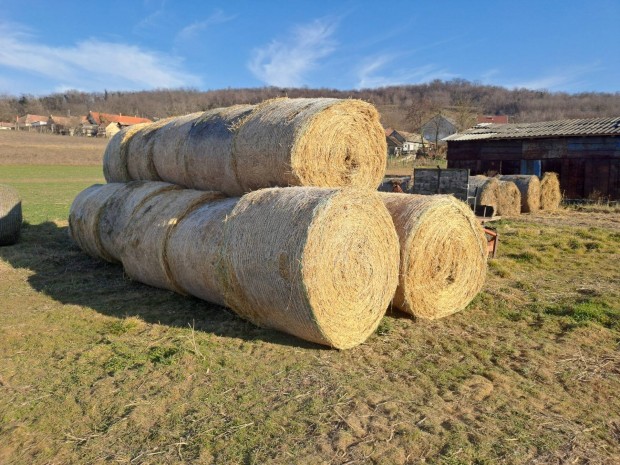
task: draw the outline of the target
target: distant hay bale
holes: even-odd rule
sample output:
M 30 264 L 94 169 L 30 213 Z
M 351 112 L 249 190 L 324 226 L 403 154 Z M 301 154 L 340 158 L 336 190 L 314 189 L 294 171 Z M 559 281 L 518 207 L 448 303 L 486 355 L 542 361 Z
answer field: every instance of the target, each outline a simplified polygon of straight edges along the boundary
M 115 261 L 113 256 L 108 253 L 101 243 L 99 235 L 99 221 L 105 204 L 110 197 L 117 191 L 121 189 L 124 185 L 120 183 L 102 185 L 96 184 L 84 190 L 77 195 L 70 208 L 69 217 L 69 234 L 81 249 L 93 257 L 103 259 L 111 262 Z
M 154 167 L 154 172 L 149 174 L 150 169 L 126 169 L 128 159 L 131 164 L 140 138 L 127 132 L 125 138 L 111 140 L 104 159 L 107 182 L 126 181 L 125 176 L 158 179 L 203 190 L 216 190 L 232 196 L 241 195 L 248 191 L 271 186 L 311 186 L 334 187 L 347 186 L 377 188 L 383 177 L 387 155 L 385 135 L 376 110 L 372 105 L 358 100 L 344 100 L 328 98 L 306 99 L 281 98 L 267 101 L 255 106 L 245 105 L 219 109 L 172 119 L 148 136 L 155 140 L 152 150 L 142 150 L 136 157 L 141 167 Z M 145 161 L 142 155 L 151 156 L 151 161 Z M 148 131 L 148 126 L 137 131 Z
M 116 184 L 108 184 L 101 189 L 113 189 L 114 191 L 102 206 L 98 221 L 98 236 L 102 247 L 107 254 L 107 259 L 111 258 L 116 262 L 120 262 L 122 251 L 125 245 L 124 232 L 131 220 L 134 211 L 152 196 L 165 191 L 182 189 L 170 183 L 145 181 L 134 181 L 127 183 L 121 184 L 119 189 Z
M 103 170 L 105 179 L 108 183 L 123 182 L 127 182 L 133 180 L 128 170 L 128 144 L 132 137 L 141 129 L 149 125 L 151 123 L 139 123 L 122 129 L 113 136 L 108 143 L 105 150 L 103 160 Z
M 21 233 L 22 219 L 22 208 L 21 199 L 16 189 L 6 185 L 0 185 L 0 246 L 12 245 L 18 242 Z
M 124 245 L 121 250 L 121 261 L 128 276 L 133 279 L 149 285 L 174 291 L 184 293 L 183 289 L 179 286 L 169 270 L 166 247 L 169 236 L 177 224 L 181 220 L 194 209 L 205 203 L 222 197 L 221 193 L 182 189 L 161 191 L 151 196 L 140 204 L 133 212 L 122 234 Z
M 468 195 L 472 197 L 476 196 L 476 205 L 484 205 L 493 207 L 494 214 L 497 214 L 498 208 L 498 199 L 500 196 L 500 190 L 499 181 L 495 178 L 478 175 L 479 176 L 470 176 L 469 181 L 469 191 Z
M 558 209 L 562 199 L 558 174 L 553 172 L 546 172 L 543 177 L 540 183 L 540 208 L 543 210 L 553 211 Z
M 225 301 L 238 314 L 260 326 L 277 329 L 307 340 L 341 349 L 349 348 L 361 343 L 374 332 L 394 294 L 398 282 L 399 254 L 398 239 L 391 218 L 378 193 L 366 189 L 276 188 L 254 191 L 241 198 L 226 219 L 220 267 Z
M 499 178 L 504 181 L 509 181 L 515 183 L 521 194 L 521 212 L 524 213 L 535 212 L 539 210 L 540 206 L 540 182 L 537 176 L 533 175 L 503 175 Z
M 521 209 L 521 194 L 517 186 L 513 182 L 499 180 L 499 186 L 497 202 L 497 214 L 506 217 L 512 217 L 519 216 Z
M 451 196 L 443 195 L 417 195 L 381 193 L 382 198 L 393 219 L 400 242 L 400 273 L 399 284 L 392 303 L 398 309 L 423 319 L 439 319 L 464 309 L 483 287 L 486 275 L 487 244 L 481 225 L 467 205 Z

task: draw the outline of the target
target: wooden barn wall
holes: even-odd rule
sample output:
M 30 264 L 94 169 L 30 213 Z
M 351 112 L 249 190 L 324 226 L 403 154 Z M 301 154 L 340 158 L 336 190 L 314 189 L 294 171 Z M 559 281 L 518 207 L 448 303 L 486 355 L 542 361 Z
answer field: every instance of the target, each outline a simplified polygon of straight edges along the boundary
M 579 198 L 598 194 L 615 199 L 620 199 L 620 137 L 612 136 L 602 137 L 572 137 L 548 139 L 517 139 L 486 141 L 448 141 L 448 168 L 469 168 L 472 174 L 482 174 L 498 172 L 505 174 L 518 174 L 520 169 L 520 159 L 541 160 L 543 172 L 551 171 L 559 173 L 561 186 L 566 198 Z

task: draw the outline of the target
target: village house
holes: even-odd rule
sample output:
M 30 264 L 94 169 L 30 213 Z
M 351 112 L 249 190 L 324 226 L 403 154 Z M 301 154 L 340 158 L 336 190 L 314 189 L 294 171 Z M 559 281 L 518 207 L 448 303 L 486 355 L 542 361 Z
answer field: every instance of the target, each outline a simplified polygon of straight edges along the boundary
M 13 130 L 15 129 L 16 123 L 6 122 L 0 122 L 0 130 Z
M 531 123 L 493 124 L 485 123 L 457 134 L 446 137 L 448 168 L 468 168 L 471 174 L 534 174 L 540 176 L 546 172 L 554 172 L 559 174 L 561 188 L 566 199 L 596 197 L 620 199 L 620 117 L 552 121 Z
M 89 124 L 93 126 L 96 125 L 98 129 L 97 136 L 111 137 L 124 127 L 142 123 L 149 123 L 153 121 L 146 118 L 127 116 L 112 114 L 103 113 L 90 111 L 86 118 Z
M 57 134 L 65 135 L 69 135 L 73 136 L 80 128 L 80 118 L 78 117 L 60 116 L 50 115 L 48 119 L 48 127 L 52 133 Z
M 441 114 L 437 114 L 432 118 L 422 125 L 421 129 L 422 135 L 425 139 L 437 145 L 444 144 L 443 139 L 457 132 L 458 130 L 456 122 L 451 118 Z
M 24 130 L 35 130 L 42 131 L 48 128 L 48 117 L 39 115 L 27 114 L 23 116 L 16 119 L 16 125 L 17 129 Z
M 421 135 L 407 132 L 400 130 L 395 130 L 392 128 L 385 129 L 387 147 L 388 145 L 388 156 L 415 155 L 418 150 L 422 148 L 425 143 L 428 147 L 428 142 L 423 140 Z

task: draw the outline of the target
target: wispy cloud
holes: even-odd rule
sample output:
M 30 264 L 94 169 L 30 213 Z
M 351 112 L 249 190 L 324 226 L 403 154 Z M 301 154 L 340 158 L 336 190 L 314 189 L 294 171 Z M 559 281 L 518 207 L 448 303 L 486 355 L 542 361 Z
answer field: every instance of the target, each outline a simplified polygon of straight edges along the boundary
M 267 46 L 254 50 L 253 55 L 248 65 L 251 72 L 260 80 L 270 85 L 282 87 L 296 87 L 305 84 L 306 73 L 318 66 L 319 60 L 328 56 L 335 50 L 336 44 L 333 37 L 337 25 L 334 20 L 320 19 L 307 24 L 296 26 L 287 41 L 274 40 Z
M 147 8 L 152 8 L 154 5 L 156 10 L 149 14 L 136 24 L 133 29 L 133 33 L 139 35 L 148 30 L 156 28 L 162 24 L 165 19 L 165 14 L 166 0 L 146 0 L 144 3 Z
M 357 74 L 358 79 L 357 88 L 372 88 L 406 84 L 412 84 L 430 81 L 436 79 L 450 79 L 458 76 L 442 68 L 440 68 L 433 64 L 428 64 L 415 67 L 410 66 L 411 59 L 406 57 L 405 54 L 394 53 L 378 55 L 366 59 L 358 69 Z
M 54 47 L 46 45 L 20 26 L 5 23 L 0 25 L 0 66 L 15 72 L 19 71 L 44 78 L 47 88 L 40 90 L 45 92 L 61 86 L 91 90 L 99 90 L 103 88 L 132 90 L 154 88 L 169 88 L 200 85 L 200 79 L 184 70 L 180 58 L 143 49 L 132 44 L 106 42 L 94 39 L 87 39 L 66 47 Z
M 226 15 L 223 11 L 218 9 L 206 19 L 201 21 L 197 21 L 183 28 L 177 35 L 176 40 L 191 40 L 197 35 L 211 26 L 228 22 L 236 19 L 238 15 Z
M 602 70 L 600 63 L 591 63 L 577 66 L 567 67 L 561 70 L 553 71 L 547 74 L 519 81 L 514 81 L 501 84 L 510 88 L 524 88 L 538 90 L 563 91 L 572 91 L 584 83 L 584 78 L 588 75 Z

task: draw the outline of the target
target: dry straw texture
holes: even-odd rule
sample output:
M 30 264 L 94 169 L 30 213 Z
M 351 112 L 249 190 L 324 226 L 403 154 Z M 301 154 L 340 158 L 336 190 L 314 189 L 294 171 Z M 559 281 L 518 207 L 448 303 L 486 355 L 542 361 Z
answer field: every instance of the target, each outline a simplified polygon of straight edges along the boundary
M 500 195 L 500 190 L 499 181 L 495 178 L 491 178 L 479 175 L 480 176 L 471 176 L 469 179 L 469 196 L 476 196 L 476 205 L 484 205 L 493 207 L 495 214 L 498 210 L 498 199 Z
M 398 267 L 399 245 L 392 221 L 378 193 L 364 190 L 315 188 L 299 188 L 265 189 L 253 192 L 241 198 L 226 220 L 220 270 L 224 292 L 224 301 L 239 314 L 258 325 L 284 331 L 310 341 L 342 349 L 350 348 L 364 341 L 377 327 L 392 297 L 398 282 Z
M 169 270 L 166 247 L 169 236 L 177 224 L 181 220 L 194 209 L 205 203 L 222 197 L 221 193 L 179 189 L 177 190 L 165 190 L 151 196 L 134 210 L 122 234 L 124 245 L 121 251 L 121 261 L 129 277 L 143 283 L 162 288 L 184 293 Z
M 90 255 L 96 258 L 100 258 L 109 261 L 114 261 L 114 257 L 109 254 L 102 245 L 99 234 L 99 224 L 104 205 L 115 192 L 123 188 L 124 185 L 120 183 L 115 184 L 94 185 L 84 190 L 77 195 L 70 208 L 69 219 L 69 231 L 71 236 L 81 249 Z
M 502 216 L 511 217 L 519 216 L 521 211 L 521 193 L 514 183 L 507 181 L 503 181 L 499 180 L 499 186 L 497 202 L 497 213 Z
M 18 192 L 12 187 L 5 185 L 0 185 L 0 246 L 11 245 L 16 243 L 19 239 L 21 231 L 22 219 L 22 210 L 21 199 Z
M 546 172 L 543 177 L 540 183 L 540 208 L 543 210 L 549 210 L 553 211 L 558 209 L 562 199 L 558 174 L 553 172 Z
M 540 182 L 537 176 L 533 175 L 503 175 L 499 178 L 504 181 L 509 181 L 515 183 L 521 194 L 521 212 L 524 213 L 535 212 L 539 210 L 540 206 Z
M 399 284 L 393 300 L 393 306 L 417 317 L 427 319 L 436 319 L 444 317 L 464 309 L 480 290 L 484 284 L 486 273 L 487 245 L 482 228 L 469 206 L 451 196 L 438 195 L 430 196 L 389 193 L 380 193 L 382 198 L 393 219 L 400 242 L 400 273 Z
M 122 185 L 118 189 L 115 184 L 108 184 L 102 189 L 113 189 L 114 193 L 110 195 L 103 205 L 98 221 L 98 231 L 100 243 L 109 258 L 116 262 L 120 262 L 122 251 L 125 245 L 124 232 L 131 220 L 134 211 L 154 195 L 164 191 L 180 189 L 180 187 L 162 182 L 134 181 Z
M 217 190 L 233 197 L 255 189 L 274 186 L 318 186 L 331 187 L 348 186 L 376 188 L 382 180 L 386 161 L 386 141 L 377 110 L 370 104 L 357 100 L 345 100 L 324 98 L 310 99 L 294 99 L 282 98 L 267 101 L 255 106 L 245 105 L 218 109 L 168 120 L 162 127 L 143 126 L 134 132 L 126 130 L 111 140 L 106 151 L 104 172 L 108 182 L 125 181 L 127 176 L 132 179 L 162 180 L 202 190 Z M 149 131 L 149 135 L 142 138 L 141 133 Z

